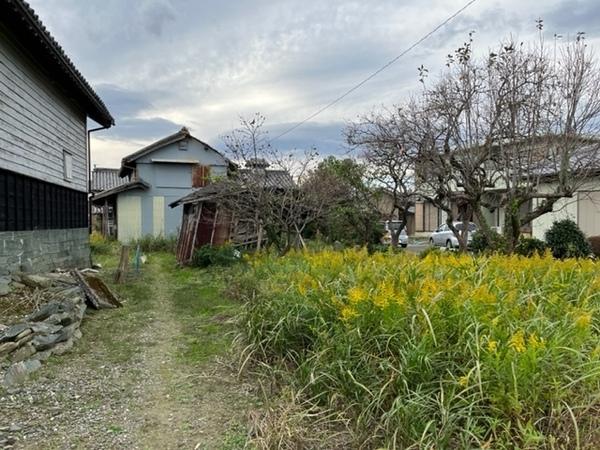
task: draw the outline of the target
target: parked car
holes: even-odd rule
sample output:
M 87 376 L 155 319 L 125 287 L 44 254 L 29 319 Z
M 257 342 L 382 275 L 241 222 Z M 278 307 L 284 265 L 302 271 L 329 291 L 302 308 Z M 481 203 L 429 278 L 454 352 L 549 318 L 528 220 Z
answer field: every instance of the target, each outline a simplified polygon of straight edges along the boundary
M 450 228 L 447 224 L 443 224 L 432 233 L 429 241 L 431 245 L 435 246 L 444 247 L 451 249 L 458 248 L 459 244 L 458 240 Z M 467 242 L 467 247 L 471 244 L 473 235 L 477 230 L 477 225 L 471 222 L 469 224 Z M 454 222 L 454 227 L 461 232 L 463 228 L 463 222 Z
M 384 225 L 386 232 L 382 239 L 383 243 L 387 244 L 391 244 L 391 230 L 397 230 L 398 226 L 400 226 L 400 221 L 386 221 Z M 401 231 L 399 237 L 398 243 L 402 248 L 406 248 L 408 244 L 408 235 L 405 226 Z

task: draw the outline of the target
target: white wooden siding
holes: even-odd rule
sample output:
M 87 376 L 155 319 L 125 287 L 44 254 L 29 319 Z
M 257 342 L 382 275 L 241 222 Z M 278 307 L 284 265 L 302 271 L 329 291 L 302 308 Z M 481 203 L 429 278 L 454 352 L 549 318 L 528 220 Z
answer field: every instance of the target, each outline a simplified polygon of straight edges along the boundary
M 6 36 L 0 32 L 0 167 L 9 170 L 82 191 L 87 191 L 86 180 L 86 118 L 84 113 L 79 110 L 56 89 L 52 86 L 50 81 L 36 69 L 34 65 L 9 43 Z M 72 165 L 73 173 L 73 180 L 64 180 L 63 152 L 67 150 L 73 157 Z

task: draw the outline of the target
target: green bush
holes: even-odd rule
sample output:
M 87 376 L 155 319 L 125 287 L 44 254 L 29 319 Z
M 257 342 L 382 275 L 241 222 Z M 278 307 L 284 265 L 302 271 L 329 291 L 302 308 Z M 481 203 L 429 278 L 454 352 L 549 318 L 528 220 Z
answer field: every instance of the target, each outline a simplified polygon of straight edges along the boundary
M 240 261 L 241 255 L 239 251 L 230 245 L 216 246 L 204 245 L 196 250 L 193 255 L 191 265 L 197 267 L 204 268 L 212 265 L 223 266 L 228 266 Z
M 600 236 L 593 236 L 588 239 L 588 241 L 589 241 L 592 253 L 597 257 L 600 257 Z
M 112 253 L 114 247 L 113 244 L 114 241 L 108 239 L 98 232 L 94 231 L 90 236 L 89 243 L 90 241 L 90 247 L 92 254 L 102 255 L 106 255 Z
M 139 245 L 142 252 L 150 253 L 151 252 L 164 252 L 175 253 L 177 245 L 177 235 L 164 236 L 162 235 L 157 236 L 149 235 L 145 235 L 139 239 L 131 241 L 130 244 L 134 250 Z
M 549 230 L 545 233 L 545 239 L 547 244 L 550 248 L 555 258 L 586 257 L 591 254 L 591 248 L 589 243 L 585 236 L 576 223 L 569 219 L 563 219 L 565 220 L 555 221 Z
M 471 244 L 471 248 L 474 253 L 495 252 L 505 252 L 506 248 L 506 241 L 503 235 L 502 235 L 493 231 L 491 239 L 486 236 L 482 231 L 478 230 L 473 235 Z
M 539 239 L 535 238 L 531 238 L 521 237 L 515 249 L 515 253 L 524 256 L 530 257 L 536 255 L 543 255 L 545 252 L 547 247 L 545 242 Z

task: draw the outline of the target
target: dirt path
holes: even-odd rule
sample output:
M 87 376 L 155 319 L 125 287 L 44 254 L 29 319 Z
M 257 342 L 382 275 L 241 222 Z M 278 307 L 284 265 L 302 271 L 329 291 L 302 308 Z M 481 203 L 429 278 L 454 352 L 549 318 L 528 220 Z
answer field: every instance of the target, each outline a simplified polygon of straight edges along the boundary
M 121 294 L 127 300 L 125 308 L 117 311 L 102 311 L 88 316 L 82 327 L 84 337 L 71 354 L 51 359 L 32 380 L 15 392 L 0 392 L 0 433 L 7 433 L 16 438 L 15 448 L 34 448 L 223 449 L 242 448 L 246 438 L 245 422 L 248 410 L 256 405 L 251 386 L 238 382 L 229 352 L 231 327 L 229 322 L 237 306 L 221 296 L 217 285 L 208 274 L 193 270 L 175 271 L 171 257 L 162 255 L 153 258 L 145 269 L 143 278 L 123 288 Z

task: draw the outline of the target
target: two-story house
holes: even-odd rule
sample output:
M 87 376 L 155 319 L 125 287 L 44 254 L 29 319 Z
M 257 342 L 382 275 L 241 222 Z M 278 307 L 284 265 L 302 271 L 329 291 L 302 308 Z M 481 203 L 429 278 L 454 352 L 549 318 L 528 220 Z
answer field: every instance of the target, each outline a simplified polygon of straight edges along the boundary
M 211 179 L 227 176 L 231 163 L 215 149 L 191 135 L 188 129 L 184 127 L 179 131 L 123 158 L 118 176 L 128 179 L 126 183 L 94 195 L 93 201 L 94 205 L 107 207 L 116 212 L 115 217 L 116 234 L 120 242 L 128 242 L 147 235 L 160 236 L 176 235 L 181 224 L 181 213 L 168 208 L 169 204 L 191 192 L 193 188 L 205 186 Z
M 58 267 L 85 266 L 89 264 L 88 204 L 89 155 L 87 121 L 88 117 L 107 129 L 114 121 L 105 105 L 47 30 L 27 3 L 21 0 L 9 0 L 0 3 L 0 275 L 18 271 L 43 271 Z

